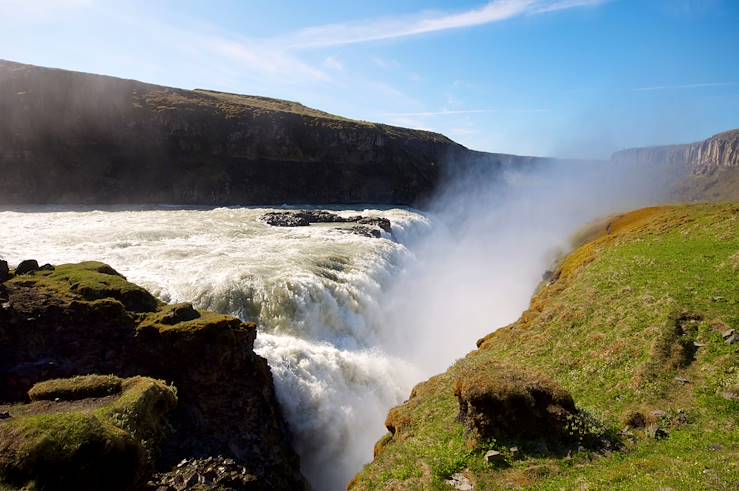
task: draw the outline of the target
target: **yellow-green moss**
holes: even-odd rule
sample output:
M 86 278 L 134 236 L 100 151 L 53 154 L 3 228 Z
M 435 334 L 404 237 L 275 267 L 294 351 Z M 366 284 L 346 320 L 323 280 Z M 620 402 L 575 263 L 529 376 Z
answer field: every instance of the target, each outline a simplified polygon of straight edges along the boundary
M 122 383 L 122 379 L 112 375 L 89 375 L 87 376 L 80 376 L 67 379 L 54 379 L 38 383 L 29 390 L 28 394 L 31 401 L 48 400 L 76 400 L 95 397 L 102 397 L 112 395 L 121 392 Z
M 19 276 L 12 279 L 9 283 L 33 287 L 40 291 L 48 290 L 62 298 L 70 300 L 80 299 L 89 301 L 110 298 L 120 301 L 129 311 L 144 312 L 154 311 L 160 304 L 150 293 L 143 288 L 128 281 L 111 267 L 103 263 L 91 261 L 74 264 L 64 264 L 56 266 L 54 270 L 46 271 L 37 271 L 31 274 Z

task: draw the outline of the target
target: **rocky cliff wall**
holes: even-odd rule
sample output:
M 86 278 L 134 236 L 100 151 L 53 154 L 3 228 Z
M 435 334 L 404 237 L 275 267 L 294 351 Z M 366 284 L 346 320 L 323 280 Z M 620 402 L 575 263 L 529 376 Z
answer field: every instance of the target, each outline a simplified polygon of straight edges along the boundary
M 659 163 L 675 165 L 685 168 L 692 175 L 707 175 L 726 168 L 739 168 L 739 130 L 733 130 L 718 134 L 701 142 L 690 144 L 650 147 L 628 149 L 616 153 L 612 156 L 612 160 L 619 161 L 630 161 L 640 163 Z
M 201 90 L 186 90 L 157 86 L 140 82 L 0 61 L 0 204 L 47 203 L 163 203 L 215 205 L 303 203 L 355 203 L 364 202 L 420 205 L 449 173 L 473 164 L 494 170 L 501 166 L 532 163 L 537 159 L 470 151 L 440 134 L 346 119 L 287 101 Z

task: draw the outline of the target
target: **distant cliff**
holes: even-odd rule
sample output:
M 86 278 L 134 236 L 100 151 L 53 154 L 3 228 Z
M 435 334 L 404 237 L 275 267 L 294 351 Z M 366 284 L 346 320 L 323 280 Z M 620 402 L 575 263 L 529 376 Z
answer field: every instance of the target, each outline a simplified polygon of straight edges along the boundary
M 648 163 L 664 163 L 685 166 L 693 175 L 704 175 L 712 173 L 722 168 L 739 167 L 739 128 L 718 134 L 700 142 L 689 144 L 648 147 L 626 149 L 613 154 L 612 160 L 619 161 L 628 161 Z
M 109 77 L 0 61 L 0 203 L 167 203 L 213 205 L 303 203 L 373 203 L 421 204 L 452 169 L 478 163 L 491 170 L 503 165 L 534 162 L 533 158 L 473 152 L 437 133 L 401 128 L 342 118 L 289 101 L 201 90 L 183 90 Z
M 613 154 L 611 160 L 615 162 L 631 162 L 647 164 L 666 165 L 672 168 L 670 174 L 678 179 L 674 187 L 673 197 L 681 200 L 694 201 L 717 200 L 739 200 L 739 128 L 718 134 L 700 142 L 688 144 L 635 148 L 623 150 Z

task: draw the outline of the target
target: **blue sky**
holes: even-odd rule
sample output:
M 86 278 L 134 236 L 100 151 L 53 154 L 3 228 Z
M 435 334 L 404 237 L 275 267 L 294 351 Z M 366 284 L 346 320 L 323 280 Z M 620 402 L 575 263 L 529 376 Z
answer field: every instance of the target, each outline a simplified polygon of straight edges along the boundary
M 739 125 L 739 0 L 506 0 L 422 1 L 411 0 L 335 1 L 222 0 L 216 1 L 0 0 L 0 59 L 113 75 L 186 88 L 208 88 L 296 100 L 310 106 L 350 117 L 438 131 L 474 149 L 522 154 L 603 157 L 620 147 L 694 141 Z

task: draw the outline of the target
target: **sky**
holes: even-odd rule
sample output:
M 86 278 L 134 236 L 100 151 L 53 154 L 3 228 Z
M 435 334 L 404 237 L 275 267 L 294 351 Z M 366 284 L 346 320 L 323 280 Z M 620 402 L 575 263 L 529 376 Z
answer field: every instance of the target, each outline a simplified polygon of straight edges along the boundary
M 203 88 L 289 99 L 329 112 L 358 119 L 438 131 L 471 148 L 494 152 L 567 157 L 604 158 L 617 149 L 646 145 L 693 142 L 739 125 L 739 0 L 374 0 L 370 1 L 188 0 L 0 0 L 0 59 L 122 77 L 182 88 Z

